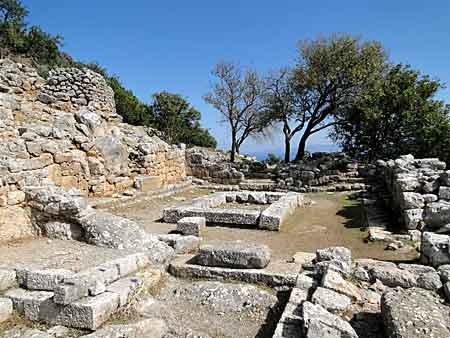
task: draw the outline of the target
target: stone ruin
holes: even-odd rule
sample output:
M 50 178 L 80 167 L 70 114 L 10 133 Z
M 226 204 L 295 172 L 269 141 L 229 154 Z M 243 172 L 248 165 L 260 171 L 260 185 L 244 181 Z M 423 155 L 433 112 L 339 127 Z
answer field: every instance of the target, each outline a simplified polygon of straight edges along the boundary
M 242 191 L 240 192 L 233 192 L 215 193 L 206 197 L 199 197 L 187 203 L 164 209 L 162 219 L 166 222 L 170 223 L 183 222 L 184 218 L 192 217 L 203 218 L 205 223 L 214 224 L 225 224 L 229 226 L 249 226 L 256 229 L 278 231 L 282 225 L 286 217 L 293 213 L 295 209 L 305 205 L 304 195 L 293 192 L 287 193 Z M 256 205 L 269 205 L 266 209 L 261 211 L 253 209 L 229 208 L 217 208 L 233 202 L 240 203 L 248 203 Z
M 257 317 L 273 326 L 257 336 L 281 338 L 301 337 L 310 338 L 405 338 L 450 337 L 450 238 L 449 234 L 450 184 L 445 164 L 436 159 L 415 159 L 409 155 L 372 166 L 361 165 L 341 154 L 317 154 L 309 161 L 272 167 L 244 156 L 235 164 L 227 163 L 227 154 L 199 148 L 190 149 L 165 143 L 154 130 L 124 124 L 116 113 L 112 91 L 101 76 L 87 69 L 56 69 L 44 80 L 32 68 L 6 60 L 0 61 L 0 242 L 33 236 L 66 243 L 83 243 L 88 263 L 73 268 L 59 266 L 60 261 L 41 264 L 8 264 L 0 259 L 0 326 L 18 315 L 40 326 L 8 327 L 0 338 L 67 338 L 210 337 L 176 331 L 178 311 L 179 299 L 194 300 L 208 305 L 226 319 L 228 313 L 252 313 L 248 325 Z M 412 264 L 353 258 L 350 250 L 344 247 L 321 248 L 314 252 L 298 252 L 289 260 L 277 258 L 268 246 L 242 241 L 201 241 L 206 226 L 216 224 L 262 230 L 282 231 L 284 222 L 296 209 L 309 205 L 307 192 L 333 192 L 361 190 L 370 240 L 412 242 L 420 253 L 420 260 Z M 161 210 L 162 221 L 177 224 L 175 233 L 151 234 L 138 223 L 95 208 L 90 202 L 109 196 L 119 203 L 169 192 L 191 184 L 191 177 L 201 187 L 222 190 Z M 173 283 L 187 283 L 183 288 L 160 288 L 168 279 Z
M 87 69 L 58 69 L 51 71 L 48 80 L 41 78 L 33 68 L 7 60 L 0 60 L 0 209 L 2 213 L 0 220 L 0 241 L 30 236 L 32 232 L 29 214 L 22 212 L 25 201 L 25 187 L 55 185 L 68 190 L 73 190 L 84 196 L 109 196 L 119 193 L 133 194 L 161 187 L 166 184 L 178 184 L 186 180 L 184 147 L 169 145 L 156 136 L 155 132 L 147 128 L 131 126 L 121 122 L 121 117 L 116 113 L 113 93 L 103 77 Z M 13 221 L 21 225 L 12 230 L 7 224 Z
M 222 190 L 293 191 L 302 193 L 313 192 L 359 191 L 366 189 L 367 179 L 366 167 L 360 164 L 341 153 L 315 153 L 307 160 L 286 164 L 282 163 L 270 166 L 253 158 L 245 156 L 238 156 L 236 163 L 230 163 L 228 154 L 218 151 L 196 147 L 186 150 L 187 174 L 194 177 L 197 183 L 207 187 Z

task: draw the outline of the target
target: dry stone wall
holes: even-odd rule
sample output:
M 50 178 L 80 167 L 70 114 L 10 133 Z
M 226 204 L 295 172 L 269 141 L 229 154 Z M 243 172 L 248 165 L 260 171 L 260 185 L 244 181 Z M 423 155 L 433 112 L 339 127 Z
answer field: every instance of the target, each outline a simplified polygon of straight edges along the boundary
M 391 207 L 397 214 L 401 225 L 405 230 L 428 230 L 441 232 L 445 230 L 446 225 L 450 223 L 450 195 L 446 192 L 450 191 L 449 187 L 450 183 L 448 179 L 450 172 L 445 170 L 447 165 L 438 159 L 433 158 L 425 159 L 416 159 L 411 155 L 405 155 L 395 160 L 385 161 L 377 161 L 378 172 L 382 175 L 387 191 L 391 197 L 390 201 Z
M 25 187 L 55 185 L 68 190 L 78 190 L 81 195 L 107 196 L 126 191 L 134 187 L 142 188 L 146 177 L 155 176 L 159 178 L 160 184 L 173 183 L 186 177 L 185 166 L 185 146 L 172 146 L 161 140 L 152 129 L 124 124 L 115 109 L 114 94 L 102 76 L 87 69 L 56 69 L 51 71 L 47 80 L 42 79 L 33 68 L 4 59 L 0 61 L 0 239 L 12 239 L 30 231 L 21 231 L 15 235 L 13 230 L 6 228 L 13 217 L 17 218 L 19 224 L 29 224 L 29 216 L 23 207 L 25 200 Z

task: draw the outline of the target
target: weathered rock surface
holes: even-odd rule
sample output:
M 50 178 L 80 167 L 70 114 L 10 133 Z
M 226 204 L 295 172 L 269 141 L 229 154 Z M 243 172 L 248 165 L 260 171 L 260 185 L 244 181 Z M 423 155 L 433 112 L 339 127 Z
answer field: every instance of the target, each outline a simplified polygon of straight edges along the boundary
M 414 288 L 409 290 L 395 289 L 387 291 L 383 296 L 381 302 L 381 308 L 386 330 L 386 334 L 390 337 L 401 338 L 450 337 L 450 327 L 449 308 L 441 304 L 440 300 L 432 292 Z
M 358 336 L 350 324 L 339 317 L 330 313 L 319 305 L 316 305 L 309 302 L 303 302 L 303 314 L 304 326 L 306 330 L 306 338 L 358 338 Z
M 200 265 L 212 267 L 240 268 L 255 269 L 260 269 L 264 268 L 269 264 L 271 255 L 270 249 L 267 246 L 238 241 L 236 242 L 225 242 L 215 241 L 215 242 L 201 246 L 198 254 L 195 259 L 195 263 Z

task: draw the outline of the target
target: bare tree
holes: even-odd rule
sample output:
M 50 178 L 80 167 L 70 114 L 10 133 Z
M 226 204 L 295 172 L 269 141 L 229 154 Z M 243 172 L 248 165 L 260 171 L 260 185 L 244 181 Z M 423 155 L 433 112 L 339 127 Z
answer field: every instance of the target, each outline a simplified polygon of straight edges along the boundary
M 254 70 L 243 70 L 238 64 L 221 62 L 216 65 L 212 73 L 215 78 L 212 89 L 203 99 L 210 104 L 222 114 L 225 122 L 229 124 L 231 131 L 231 162 L 235 162 L 236 153 L 239 154 L 240 148 L 246 139 L 250 136 L 261 131 L 262 94 L 263 90 L 262 82 Z

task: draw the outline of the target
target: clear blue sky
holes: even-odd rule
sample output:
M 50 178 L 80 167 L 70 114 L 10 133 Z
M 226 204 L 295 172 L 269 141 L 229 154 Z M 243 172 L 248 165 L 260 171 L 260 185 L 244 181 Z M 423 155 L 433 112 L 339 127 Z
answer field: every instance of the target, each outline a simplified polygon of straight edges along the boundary
M 226 127 L 218 124 L 221 116 L 201 100 L 210 87 L 210 69 L 220 60 L 233 61 L 252 66 L 263 72 L 294 63 L 296 56 L 296 45 L 299 40 L 336 32 L 346 32 L 360 36 L 365 39 L 376 39 L 383 43 L 393 61 L 406 63 L 450 84 L 450 2 L 443 0 L 428 1 L 418 0 L 347 0 L 302 1 L 298 0 L 273 1 L 263 0 L 192 1 L 178 0 L 153 1 L 143 0 L 116 1 L 96 0 L 57 1 L 53 0 L 25 0 L 24 4 L 30 9 L 29 23 L 39 25 L 49 32 L 62 34 L 65 39 L 64 50 L 81 61 L 97 61 L 111 73 L 119 75 L 123 83 L 130 88 L 143 100 L 148 102 L 152 93 L 163 90 L 182 94 L 203 113 L 202 122 L 218 138 L 220 147 L 228 147 L 229 140 Z M 272 141 L 248 141 L 243 150 L 251 153 L 282 148 L 281 140 L 275 137 Z M 310 142 L 310 149 L 322 149 L 321 145 L 330 143 L 324 133 L 314 137 Z M 450 101 L 450 88 L 441 92 L 441 98 Z

